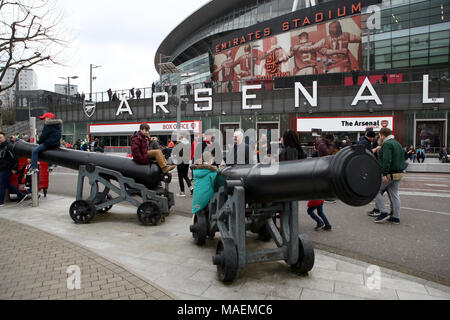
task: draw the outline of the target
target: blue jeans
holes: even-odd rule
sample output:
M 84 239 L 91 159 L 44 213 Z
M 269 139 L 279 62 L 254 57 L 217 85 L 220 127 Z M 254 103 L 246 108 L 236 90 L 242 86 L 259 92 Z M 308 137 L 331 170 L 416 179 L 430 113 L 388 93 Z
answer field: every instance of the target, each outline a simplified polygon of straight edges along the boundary
M 330 224 L 323 210 L 323 204 L 318 207 L 316 207 L 308 208 L 308 213 L 311 217 L 312 219 L 316 221 L 318 225 L 322 224 L 322 220 L 326 226 L 330 226 Z M 313 212 L 316 210 L 316 209 L 320 218 Z
M 9 189 L 9 190 L 17 195 L 19 199 L 23 198 L 24 194 L 18 190 L 15 186 L 11 185 L 10 180 L 11 176 L 11 172 L 9 171 L 0 171 L 0 205 L 4 204 L 5 194 L 6 196 L 6 190 Z
M 44 144 L 42 144 L 35 148 L 32 152 L 32 158 L 30 170 L 31 168 L 35 169 L 39 169 L 38 162 L 38 157 L 39 153 L 44 151 L 50 149 L 49 147 Z

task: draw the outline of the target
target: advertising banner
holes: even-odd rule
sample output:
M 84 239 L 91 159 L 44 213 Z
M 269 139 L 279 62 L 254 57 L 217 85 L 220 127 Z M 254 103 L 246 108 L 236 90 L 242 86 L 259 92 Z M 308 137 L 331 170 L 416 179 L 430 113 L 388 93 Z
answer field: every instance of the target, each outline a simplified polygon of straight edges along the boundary
M 294 30 L 262 39 L 218 53 L 214 57 L 213 75 L 214 80 L 222 83 L 222 92 L 239 91 L 239 80 L 251 80 L 253 67 L 253 79 L 257 81 L 262 80 L 272 80 L 276 78 L 303 75 L 307 75 L 350 72 L 354 70 L 362 71 L 362 46 L 361 15 L 345 18 Z
M 388 128 L 394 131 L 394 116 L 388 116 L 384 117 L 376 116 L 369 116 L 365 117 L 343 117 L 329 118 L 325 117 L 315 118 L 297 118 L 297 132 L 311 132 L 319 129 L 323 132 L 365 132 L 367 128 L 372 128 L 374 131 L 378 132 L 384 127 Z

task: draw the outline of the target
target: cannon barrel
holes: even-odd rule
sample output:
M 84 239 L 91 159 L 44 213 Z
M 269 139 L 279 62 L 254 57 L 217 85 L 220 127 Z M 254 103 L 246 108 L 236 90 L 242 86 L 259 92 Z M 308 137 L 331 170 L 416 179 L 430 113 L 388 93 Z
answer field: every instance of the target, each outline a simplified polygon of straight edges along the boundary
M 224 169 L 221 174 L 227 178 L 227 183 L 232 185 L 238 181 L 246 188 L 246 202 L 258 202 L 262 203 L 284 201 L 295 201 L 339 199 L 350 206 L 363 206 L 369 204 L 377 195 L 381 186 L 381 168 L 375 157 L 363 146 L 357 145 L 342 149 L 337 155 L 333 156 L 296 161 L 281 162 L 275 165 L 236 166 Z
M 41 152 L 39 155 L 39 160 L 75 170 L 79 170 L 79 167 L 85 165 L 93 165 L 98 166 L 119 172 L 124 176 L 129 178 L 133 178 L 136 182 L 144 185 L 151 190 L 156 188 L 160 182 L 162 173 L 157 164 L 147 165 L 140 165 L 131 159 L 96 153 L 73 150 L 61 148 Z M 14 152 L 17 157 L 22 157 L 31 158 L 32 152 L 37 145 L 28 143 L 19 139 L 14 145 Z

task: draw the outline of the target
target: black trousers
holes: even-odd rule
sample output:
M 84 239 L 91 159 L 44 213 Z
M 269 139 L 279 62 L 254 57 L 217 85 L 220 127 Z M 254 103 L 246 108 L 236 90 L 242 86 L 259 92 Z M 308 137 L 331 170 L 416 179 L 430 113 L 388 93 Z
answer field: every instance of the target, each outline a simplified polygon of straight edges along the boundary
M 190 180 L 188 176 L 189 168 L 189 164 L 182 164 L 177 166 L 178 176 L 181 193 L 182 191 L 184 194 L 185 190 L 184 182 L 185 180 L 187 184 L 190 189 L 192 185 Z
M 417 158 L 417 159 L 419 163 L 424 163 L 425 159 L 425 156 L 420 156 L 420 154 Z M 422 162 L 421 161 L 422 158 Z

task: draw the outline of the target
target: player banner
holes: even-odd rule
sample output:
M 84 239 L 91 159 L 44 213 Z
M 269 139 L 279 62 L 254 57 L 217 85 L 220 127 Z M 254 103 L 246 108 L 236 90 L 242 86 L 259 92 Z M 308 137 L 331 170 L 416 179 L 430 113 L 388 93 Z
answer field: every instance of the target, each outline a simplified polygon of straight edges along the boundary
M 214 56 L 213 76 L 215 81 L 221 82 L 223 92 L 240 90 L 238 81 L 245 80 L 251 80 L 253 67 L 253 80 L 271 80 L 281 77 L 334 73 L 343 73 L 355 70 L 362 71 L 362 38 L 361 15 L 351 17 L 345 18 L 294 30 L 255 41 L 219 53 Z M 252 65 L 252 56 L 255 61 Z

